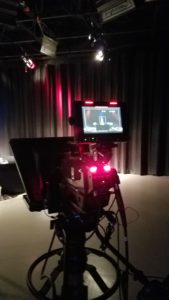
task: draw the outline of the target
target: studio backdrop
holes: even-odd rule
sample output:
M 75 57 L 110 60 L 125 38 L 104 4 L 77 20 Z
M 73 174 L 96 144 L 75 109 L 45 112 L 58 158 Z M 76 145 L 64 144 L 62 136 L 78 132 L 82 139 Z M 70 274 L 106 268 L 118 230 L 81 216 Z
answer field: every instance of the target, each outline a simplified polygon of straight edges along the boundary
M 113 99 L 123 102 L 126 102 L 129 116 L 129 141 L 121 143 L 113 151 L 113 158 L 114 164 L 119 172 L 140 174 L 169 175 L 169 72 L 169 59 L 167 51 L 163 50 L 151 51 L 150 49 L 128 50 L 115 52 L 112 55 L 111 61 L 106 61 L 101 63 L 97 63 L 93 61 L 79 61 L 73 62 L 57 63 L 57 59 L 53 64 L 49 64 L 42 62 L 37 62 L 36 70 L 25 72 L 22 64 L 11 63 L 10 65 L 1 65 L 0 80 L 0 155 L 6 157 L 13 154 L 8 143 L 11 138 L 53 137 L 60 136 L 69 136 L 73 135 L 73 131 L 71 127 L 68 123 L 68 118 L 71 114 L 73 102 L 91 97 L 94 101 Z

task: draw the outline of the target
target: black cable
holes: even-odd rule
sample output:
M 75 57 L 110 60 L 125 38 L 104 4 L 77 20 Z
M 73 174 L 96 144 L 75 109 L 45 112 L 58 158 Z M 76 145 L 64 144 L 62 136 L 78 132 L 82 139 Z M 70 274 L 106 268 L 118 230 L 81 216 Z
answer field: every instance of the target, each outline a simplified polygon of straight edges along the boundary
M 93 232 L 84 240 L 87 241 L 95 234 L 95 231 L 91 231 Z
M 125 207 L 125 211 L 128 211 L 126 210 L 130 209 L 134 212 L 136 213 L 136 218 L 129 222 L 127 220 L 127 225 L 129 225 L 137 221 L 140 217 L 140 215 L 138 211 L 132 207 Z M 118 210 L 117 209 L 116 214 L 119 214 L 121 212 Z M 123 224 L 119 222 L 119 225 L 121 225 Z
M 120 251 L 120 227 L 119 220 L 117 214 L 116 215 L 117 229 L 117 249 L 119 253 Z M 119 300 L 123 299 L 122 298 L 120 285 L 119 287 Z M 119 270 L 120 268 L 120 261 L 118 256 L 117 258 L 117 263 Z
M 128 211 L 126 210 L 130 209 L 134 212 L 136 213 L 136 218 L 129 222 L 126 223 L 129 224 L 136 222 L 140 217 L 140 215 L 138 211 L 132 207 L 126 207 L 125 210 Z
M 44 259 L 44 263 L 41 270 L 41 278 L 45 277 L 44 276 L 43 274 L 44 274 L 46 266 L 48 262 L 49 257 L 47 256 L 45 260 Z M 55 231 L 54 231 L 51 241 L 51 242 L 48 249 L 47 253 L 50 253 L 54 242 L 55 236 L 56 235 Z
M 116 248 L 115 248 L 109 243 L 108 242 L 107 247 L 114 255 L 118 257 L 121 262 L 126 266 L 127 265 L 129 270 L 131 271 L 134 276 L 136 280 L 140 280 L 138 281 L 143 284 L 147 284 L 149 282 L 147 278 L 143 273 L 143 272 L 137 269 L 128 261 L 126 259 L 122 254 L 118 252 Z M 98 229 L 97 227 L 96 233 L 97 237 L 102 241 L 104 242 L 104 238 Z
M 116 200 L 116 199 L 115 195 L 114 197 L 111 204 L 108 208 L 108 210 L 112 210 L 111 209 L 113 206 Z M 111 193 L 111 195 L 113 194 L 115 193 Z
M 98 226 L 99 227 L 103 230 L 104 234 L 106 234 L 106 232 L 103 226 L 99 223 Z
M 45 279 L 45 278 L 49 281 L 52 288 L 52 297 L 53 295 L 52 299 L 55 300 L 57 295 L 56 294 L 56 288 L 54 283 L 51 277 L 52 276 L 50 276 L 45 275 L 41 277 L 41 279 Z
M 110 205 L 106 210 L 106 211 L 110 211 L 114 204 L 116 199 L 115 196 L 114 197 L 111 204 Z M 105 218 L 105 214 L 104 213 L 100 220 L 101 221 Z

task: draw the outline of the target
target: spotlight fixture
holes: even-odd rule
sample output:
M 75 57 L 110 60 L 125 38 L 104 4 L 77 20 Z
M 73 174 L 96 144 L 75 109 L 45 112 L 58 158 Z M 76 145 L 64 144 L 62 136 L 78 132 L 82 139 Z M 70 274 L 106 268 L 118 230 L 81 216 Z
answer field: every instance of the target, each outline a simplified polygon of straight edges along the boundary
M 94 46 L 96 43 L 98 39 L 97 35 L 95 34 L 90 33 L 88 36 L 88 40 L 90 41 L 91 47 L 95 47 Z
M 31 60 L 33 59 L 31 59 L 25 55 L 22 55 L 21 57 L 27 68 L 28 67 L 30 69 L 35 69 L 35 63 Z
M 30 8 L 27 4 L 26 1 L 22 0 L 20 1 L 19 2 L 19 6 L 22 11 L 26 14 L 30 14 L 31 13 L 31 9 Z
M 104 60 L 104 50 L 100 48 L 98 49 L 97 50 L 95 54 L 95 60 L 100 62 Z
M 88 39 L 90 42 L 91 47 L 93 47 L 97 44 L 101 42 L 99 41 L 103 41 L 103 33 L 97 30 L 93 30 L 93 32 L 90 32 L 88 36 Z
M 106 49 L 107 51 L 107 42 L 104 37 L 104 33 L 102 32 L 101 27 L 96 26 L 96 25 L 92 20 L 91 23 L 91 31 L 89 32 L 88 39 L 90 42 L 90 46 L 95 49 L 95 60 L 101 62 L 104 60 L 105 52 Z

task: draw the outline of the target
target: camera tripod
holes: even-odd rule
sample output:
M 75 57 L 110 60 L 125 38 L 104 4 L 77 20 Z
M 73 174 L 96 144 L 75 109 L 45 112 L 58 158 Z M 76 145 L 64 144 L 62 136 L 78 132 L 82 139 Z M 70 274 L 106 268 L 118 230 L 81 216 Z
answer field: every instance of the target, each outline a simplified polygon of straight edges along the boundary
M 126 283 L 127 281 L 127 276 L 129 271 L 133 273 L 135 279 L 139 280 L 142 284 L 146 285 L 148 281 L 143 273 L 135 268 L 128 260 L 127 224 L 124 206 L 119 186 L 119 178 L 116 171 L 114 169 L 114 176 L 113 191 L 121 217 L 122 223 L 124 229 L 126 252 L 126 256 L 121 255 L 117 249 L 109 243 L 110 237 L 116 222 L 113 212 L 102 209 L 99 218 L 99 220 L 104 217 L 108 222 L 107 233 L 104 237 L 99 228 L 99 222 L 97 218 L 93 218 L 93 216 L 82 217 L 78 214 L 67 214 L 59 213 L 57 219 L 51 221 L 51 229 L 55 229 L 48 252 L 39 257 L 30 267 L 28 273 L 27 281 L 29 289 L 37 299 L 46 300 L 61 299 L 68 300 L 87 300 L 90 293 L 88 292 L 89 288 L 85 283 L 85 278 L 90 277 L 99 292 L 94 298 L 92 294 L 90 299 L 95 300 L 100 300 L 109 299 L 115 292 L 121 284 L 121 276 L 118 264 L 113 257 L 101 250 L 85 247 L 86 237 L 86 232 L 90 230 L 93 226 L 93 232 L 101 243 L 103 249 L 108 249 L 117 259 L 123 263 L 126 268 L 125 273 Z M 94 261 L 104 260 L 112 273 L 111 280 L 105 280 L 102 275 L 102 272 L 95 266 Z M 56 236 L 63 243 L 63 247 L 58 249 L 52 250 L 53 243 Z M 124 294 L 125 300 L 127 299 L 127 284 L 125 283 Z M 39 276 L 39 282 L 36 286 L 37 276 Z

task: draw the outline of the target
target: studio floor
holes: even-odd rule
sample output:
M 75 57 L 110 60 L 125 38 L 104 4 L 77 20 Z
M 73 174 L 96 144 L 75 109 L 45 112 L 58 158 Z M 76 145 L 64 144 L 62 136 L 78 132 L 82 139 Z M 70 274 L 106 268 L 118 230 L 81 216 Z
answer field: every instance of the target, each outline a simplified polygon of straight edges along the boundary
M 137 268 L 143 271 L 147 276 L 151 276 L 163 278 L 169 273 L 169 177 L 144 176 L 134 175 L 120 175 L 121 182 L 120 186 L 126 210 L 128 226 L 129 244 L 129 252 L 130 262 Z M 50 229 L 50 218 L 43 212 L 30 212 L 21 194 L 13 198 L 8 198 L 0 201 L 0 237 L 1 241 L 0 248 L 0 300 L 31 300 L 36 299 L 28 289 L 26 281 L 28 270 L 33 261 L 46 252 L 49 246 L 53 233 Z M 142 285 L 130 276 L 129 285 L 129 300 L 136 300 L 138 292 L 142 289 Z M 87 246 L 95 248 L 99 247 L 99 242 L 94 235 L 87 243 Z M 106 264 L 102 264 L 101 267 L 104 274 L 110 280 L 112 275 Z M 91 290 L 92 300 L 95 294 L 94 287 L 89 281 L 89 287 Z M 109 299 L 114 300 L 120 300 L 118 291 Z M 112 239 L 112 244 L 116 244 L 116 234 Z M 120 244 L 123 244 L 123 236 L 121 233 L 120 238 Z M 59 242 L 55 241 L 55 247 L 60 246 Z

